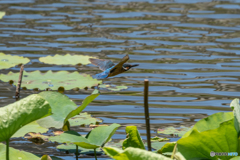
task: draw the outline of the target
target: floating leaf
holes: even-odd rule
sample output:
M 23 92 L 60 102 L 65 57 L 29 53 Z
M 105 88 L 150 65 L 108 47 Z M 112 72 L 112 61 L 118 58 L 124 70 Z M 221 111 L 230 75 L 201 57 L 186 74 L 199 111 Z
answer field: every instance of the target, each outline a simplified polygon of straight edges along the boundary
M 194 125 L 194 127 L 187 132 L 182 136 L 183 138 L 188 136 L 194 129 L 199 130 L 197 131 L 201 132 L 213 129 L 218 128 L 222 122 L 227 121 L 233 118 L 233 113 L 231 112 L 220 112 L 216 113 L 200 120 Z
M 40 160 L 52 160 L 50 156 L 48 155 L 43 155 Z
M 77 88 L 82 89 L 86 87 L 91 88 L 89 87 L 95 86 L 102 82 L 98 80 L 94 79 L 89 75 L 85 74 L 80 74 L 76 71 L 71 73 L 66 71 L 62 71 L 56 72 L 49 71 L 45 73 L 41 73 L 40 71 L 26 72 L 24 70 L 22 82 L 21 86 L 29 89 L 33 89 L 37 88 L 41 90 L 43 90 L 47 88 L 49 88 L 53 90 L 58 90 L 59 87 L 64 87 L 66 91 L 75 88 Z M 3 82 L 8 82 L 11 80 L 16 84 L 17 84 L 19 73 L 16 73 L 10 72 L 7 74 L 0 74 L 0 80 L 5 81 Z
M 169 141 L 169 139 L 167 138 L 163 138 L 156 136 L 153 138 L 151 138 L 151 141 L 159 141 L 160 142 L 165 141 Z
M 159 154 L 154 153 L 152 152 L 137 148 L 134 148 L 130 147 L 124 150 L 116 149 L 118 148 L 108 147 L 104 147 L 103 149 L 106 154 L 112 158 L 114 158 L 116 160 L 171 160 L 171 159 Z
M 220 159 L 227 160 L 233 157 L 234 156 L 220 156 L 216 155 L 213 157 L 209 156 L 211 151 L 218 152 L 237 152 L 238 150 L 238 139 L 237 132 L 234 126 L 234 119 L 232 118 L 233 119 L 224 122 L 220 124 L 218 128 L 201 132 L 200 132 L 196 129 L 193 130 L 188 137 L 184 138 L 181 138 L 181 139 L 177 141 L 177 147 L 179 152 L 187 159 L 192 159 L 196 158 L 209 159 L 216 160 Z
M 13 67 L 19 64 L 25 64 L 29 62 L 30 60 L 28 58 L 20 57 L 22 56 L 17 56 L 7 55 L 3 53 L 0 53 L 0 69 L 5 69 Z M 0 12 L 0 20 L 1 18 L 1 13 L 3 12 Z
M 9 147 L 9 159 L 12 160 L 38 160 L 41 159 L 37 156 L 33 154 L 28 152 L 22 151 Z M 5 160 L 6 158 L 6 145 L 1 143 L 0 144 L 0 158 L 1 160 Z
M 157 152 L 161 154 L 166 153 L 172 153 L 174 149 L 174 147 L 176 144 L 176 142 L 169 142 L 165 144 L 159 149 L 158 150 Z
M 155 141 L 151 143 L 151 147 L 157 150 L 161 149 L 167 142 L 161 142 Z M 146 145 L 147 147 L 147 144 Z
M 168 127 L 167 127 L 163 129 L 158 129 L 157 132 L 159 134 L 175 135 L 176 135 L 180 137 L 182 136 L 192 128 L 193 127 L 190 127 L 180 126 L 180 128 Z
M 0 19 L 2 19 L 4 17 L 6 13 L 4 12 L 0 12 Z
M 107 89 L 113 91 L 118 91 L 126 89 L 128 89 L 128 87 L 126 86 L 122 86 L 110 85 L 106 84 L 102 84 L 97 87 Z
M 31 122 L 36 120 L 50 115 L 51 113 L 51 108 L 49 104 L 44 98 L 39 95 L 35 94 L 33 94 L 16 102 L 8 105 L 4 107 L 0 108 L 0 142 L 7 140 L 18 130 L 25 125 Z
M 49 64 L 64 65 L 72 65 L 81 64 L 86 65 L 92 63 L 89 60 L 89 58 L 96 58 L 96 57 L 80 55 L 72 55 L 68 54 L 64 55 L 60 55 L 56 54 L 55 56 L 51 56 L 43 57 L 39 58 L 39 61 L 45 63 Z
M 77 115 L 68 120 L 70 124 L 70 126 L 74 126 L 87 125 L 94 124 L 102 122 L 102 120 L 99 120 L 101 119 L 91 117 L 91 115 L 86 113 L 80 113 L 80 115 Z
M 41 133 L 47 132 L 49 130 L 47 129 L 42 127 L 35 121 L 33 122 L 32 122 L 24 126 L 17 131 L 12 137 L 22 137 L 26 134 L 30 132 Z
M 30 135 L 28 136 L 23 137 L 26 138 L 30 141 L 31 141 L 36 144 L 41 144 L 48 140 L 48 136 L 42 135 L 38 133 L 27 133 Z
M 141 149 L 145 149 L 144 145 L 141 138 L 136 126 L 127 126 L 126 128 L 127 138 L 124 140 L 122 148 L 125 149 L 129 147 L 139 148 Z

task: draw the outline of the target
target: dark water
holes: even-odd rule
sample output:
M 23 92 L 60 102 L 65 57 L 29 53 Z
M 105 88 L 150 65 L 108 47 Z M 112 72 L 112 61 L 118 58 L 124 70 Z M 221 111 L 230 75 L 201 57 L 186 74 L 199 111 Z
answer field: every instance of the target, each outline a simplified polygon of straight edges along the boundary
M 200 119 L 217 112 L 230 111 L 229 104 L 233 98 L 240 96 L 239 72 L 240 68 L 240 0 L 219 1 L 215 0 L 132 0 L 93 0 L 87 1 L 81 0 L 0 0 L 0 11 L 5 11 L 6 15 L 0 22 L 0 51 L 7 54 L 24 56 L 30 58 L 31 62 L 25 65 L 25 71 L 39 70 L 43 72 L 50 70 L 57 71 L 61 70 L 82 72 L 90 74 L 95 74 L 101 72 L 98 68 L 92 65 L 76 67 L 68 66 L 47 65 L 39 62 L 38 58 L 43 56 L 59 54 L 63 55 L 67 53 L 81 55 L 90 55 L 118 62 L 125 54 L 129 54 L 131 63 L 139 63 L 140 66 L 113 78 L 108 79 L 104 82 L 119 85 L 127 85 L 128 89 L 120 92 L 102 91 L 100 96 L 84 110 L 96 117 L 103 119 L 103 123 L 120 123 L 122 126 L 112 138 L 117 139 L 125 139 L 124 126 L 129 125 L 137 125 L 143 138 L 145 138 L 145 128 L 143 113 L 143 79 L 150 79 L 150 93 L 149 97 L 152 135 L 156 135 L 156 129 L 168 126 L 190 126 Z M 7 83 L 0 82 L 0 106 L 4 106 L 15 101 L 14 96 L 15 88 Z M 93 90 L 67 91 L 65 93 L 79 105 L 86 96 L 90 94 Z M 48 150 L 50 154 L 54 154 L 56 150 L 42 146 L 37 146 L 35 151 L 31 150 L 32 144 L 26 144 L 33 153 L 41 153 Z M 18 72 L 20 67 L 16 67 L 0 71 L 1 73 Z M 30 90 L 21 91 L 22 98 L 37 92 Z

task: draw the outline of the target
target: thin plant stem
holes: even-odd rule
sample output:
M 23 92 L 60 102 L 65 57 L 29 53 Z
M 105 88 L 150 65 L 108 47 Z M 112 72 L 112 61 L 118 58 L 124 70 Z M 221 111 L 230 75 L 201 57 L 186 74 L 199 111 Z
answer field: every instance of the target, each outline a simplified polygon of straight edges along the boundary
M 76 154 L 75 152 L 76 156 L 76 160 L 78 160 L 78 145 L 76 145 Z
M 9 160 L 9 139 L 7 139 L 6 142 L 6 160 Z
M 96 149 L 94 149 L 95 160 L 97 160 Z

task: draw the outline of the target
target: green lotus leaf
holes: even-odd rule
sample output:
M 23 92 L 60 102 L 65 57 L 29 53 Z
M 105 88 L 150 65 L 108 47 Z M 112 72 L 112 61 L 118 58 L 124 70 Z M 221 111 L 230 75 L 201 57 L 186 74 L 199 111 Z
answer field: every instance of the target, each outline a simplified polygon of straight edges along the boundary
M 74 144 L 68 143 L 66 144 L 62 144 L 57 146 L 57 150 L 58 149 L 61 151 L 65 151 L 63 152 L 67 151 L 71 153 L 76 153 L 76 145 Z M 91 149 L 87 149 L 80 147 L 78 147 L 78 151 L 79 150 L 81 154 L 94 154 L 94 151 Z M 99 147 L 98 149 L 97 147 L 96 152 L 98 154 L 102 154 L 102 152 Z
M 43 155 L 40 160 L 52 160 L 50 156 L 48 155 Z
M 44 133 L 48 131 L 48 129 L 42 127 L 35 121 L 32 122 L 24 126 L 17 131 L 12 137 L 22 137 L 26 134 L 30 132 L 39 133 Z
M 176 142 L 169 142 L 165 144 L 160 148 L 159 146 L 159 150 L 158 148 L 157 153 L 163 154 L 164 153 L 172 153 L 174 149 L 174 147 L 176 144 Z
M 233 113 L 231 112 L 220 112 L 216 113 L 200 120 L 194 125 L 194 127 L 187 132 L 182 136 L 183 138 L 189 136 L 191 132 L 195 129 L 199 131 L 200 132 L 201 132 L 213 129 L 218 128 L 222 122 L 229 121 L 227 120 L 233 119 Z
M 56 141 L 62 143 L 73 143 L 83 148 L 88 149 L 95 149 L 100 147 L 107 143 L 111 137 L 120 126 L 119 124 L 113 124 L 109 126 L 102 126 L 95 128 L 89 132 L 89 134 L 85 137 L 82 136 L 77 133 L 78 132 L 72 131 L 67 131 L 58 136 L 50 137 L 49 140 L 54 141 Z
M 167 127 L 163 129 L 158 129 L 157 132 L 159 134 L 175 135 L 176 135 L 180 137 L 182 136 L 192 128 L 190 127 L 181 126 L 180 128 L 168 127 Z
M 232 118 L 233 119 L 224 122 L 220 124 L 218 128 L 201 132 L 200 132 L 196 129 L 193 130 L 188 137 L 184 138 L 181 138 L 181 139 L 177 141 L 177 147 L 179 152 L 187 159 L 202 158 L 216 160 L 220 159 L 225 160 L 227 160 L 233 158 L 233 156 L 220 156 L 216 155 L 213 157 L 209 156 L 211 151 L 216 152 L 237 152 L 238 150 L 238 139 L 237 132 L 234 126 L 234 119 Z
M 9 159 L 12 160 L 38 160 L 41 159 L 37 156 L 31 153 L 23 151 L 18 150 L 11 147 L 9 149 Z M 6 158 L 6 145 L 1 143 L 0 144 L 0 158 L 1 160 L 5 160 Z
M 151 147 L 157 150 L 161 149 L 166 143 L 167 143 L 169 142 L 165 142 L 153 141 L 155 142 L 151 142 Z M 146 146 L 148 145 L 146 144 L 145 144 Z
M 44 98 L 39 95 L 35 94 L 33 94 L 16 102 L 8 105 L 4 107 L 0 108 L 0 142 L 8 140 L 8 139 L 22 127 L 27 124 L 41 118 L 51 115 L 51 108 L 49 104 Z
M 60 87 L 64 87 L 66 91 L 75 88 L 77 88 L 82 89 L 86 87 L 91 88 L 89 87 L 95 86 L 103 82 L 98 80 L 94 79 L 89 75 L 85 74 L 80 74 L 76 71 L 71 73 L 66 71 L 61 71 L 57 72 L 47 71 L 46 73 L 42 73 L 39 71 L 27 72 L 23 71 L 23 77 L 21 86 L 29 89 L 33 89 L 37 88 L 41 90 L 46 90 L 44 89 L 49 88 L 53 90 L 57 90 Z M 14 84 L 17 84 L 19 73 L 16 73 L 10 72 L 7 74 L 0 74 L 0 80 L 1 80 L 5 82 L 9 82 L 10 80 L 14 81 Z
M 4 12 L 0 12 L 0 19 L 2 19 L 4 17 L 6 13 Z
M 29 62 L 30 60 L 28 58 L 20 57 L 22 56 L 17 56 L 7 55 L 3 53 L 0 53 L 0 69 L 5 69 L 13 67 L 19 64 L 25 64 Z M 1 11 L 0 13 L 0 20 L 1 18 Z
M 107 89 L 113 91 L 120 91 L 125 89 L 129 89 L 128 88 L 127 86 L 122 86 L 110 85 L 106 84 L 102 84 L 97 87 Z
M 108 147 L 104 147 L 103 149 L 106 154 L 112 158 L 114 158 L 116 160 L 171 160 L 171 159 L 162 155 L 158 154 L 152 152 L 137 148 L 134 148 L 130 147 L 124 150 L 116 149 L 118 148 Z
M 58 128 L 62 128 L 65 123 L 64 124 L 65 119 L 71 111 L 79 107 L 70 99 L 65 95 L 58 92 L 50 91 L 45 91 L 38 94 L 40 95 L 48 101 L 51 106 L 53 115 L 44 118 L 37 121 L 39 125 L 45 128 L 49 128 L 51 127 Z
M 49 64 L 64 65 L 75 65 L 79 64 L 86 65 L 92 63 L 89 60 L 89 58 L 96 58 L 96 57 L 80 55 L 72 55 L 68 54 L 64 55 L 60 55 L 56 54 L 55 56 L 51 56 L 43 57 L 39 58 L 39 61 L 45 63 Z
M 123 141 L 122 149 L 127 149 L 125 148 L 131 147 L 143 149 L 145 149 L 144 145 L 141 138 L 136 126 L 127 126 L 126 129 L 127 138 Z
M 68 120 L 70 124 L 70 126 L 74 126 L 87 125 L 100 123 L 103 121 L 98 118 L 91 117 L 91 115 L 85 112 L 86 113 L 80 113 L 80 115 L 77 115 Z
M 164 141 L 168 141 L 171 140 L 167 138 L 163 138 L 156 136 L 153 138 L 151 138 L 151 141 L 156 141 L 160 142 Z
M 240 132 L 240 113 L 239 98 L 238 100 L 237 98 L 233 100 L 230 104 L 230 106 L 233 110 L 234 118 L 235 119 L 234 122 L 235 128 L 237 131 L 239 136 Z

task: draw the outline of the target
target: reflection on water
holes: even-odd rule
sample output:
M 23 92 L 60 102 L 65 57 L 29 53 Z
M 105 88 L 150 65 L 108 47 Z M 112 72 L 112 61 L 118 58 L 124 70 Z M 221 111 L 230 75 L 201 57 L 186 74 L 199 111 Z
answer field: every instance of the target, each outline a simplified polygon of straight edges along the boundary
M 239 36 L 240 26 L 240 1 L 236 0 L 227 1 L 197 0 L 139 0 L 114 0 L 110 1 L 104 0 L 83 1 L 75 0 L 54 0 L 50 1 L 38 0 L 16 0 L 12 1 L 0 0 L 0 11 L 6 11 L 6 15 L 0 22 L 0 50 L 7 54 L 26 56 L 32 61 L 25 65 L 25 71 L 39 70 L 45 72 L 49 70 L 56 71 L 60 70 L 84 72 L 90 74 L 95 74 L 100 72 L 98 68 L 92 65 L 78 67 L 49 65 L 39 62 L 38 58 L 43 56 L 68 53 L 72 54 L 96 56 L 103 59 L 111 59 L 117 63 L 126 53 L 130 55 L 130 63 L 139 63 L 140 66 L 117 76 L 106 80 L 105 83 L 112 83 L 116 85 L 127 85 L 129 89 L 118 92 L 102 91 L 101 95 L 84 110 L 95 116 L 102 118 L 105 123 L 119 123 L 125 126 L 131 124 L 137 125 L 143 136 L 145 136 L 143 112 L 143 80 L 147 78 L 150 80 L 150 97 L 149 97 L 152 133 L 154 135 L 157 128 L 161 128 L 171 125 L 177 126 L 182 125 L 190 126 L 200 119 L 207 116 L 220 111 L 230 111 L 229 104 L 233 98 L 238 97 L 240 89 L 239 75 L 240 65 L 240 40 Z M 15 88 L 7 83 L 0 82 L 0 106 L 4 106 L 15 101 L 13 97 Z M 91 90 L 85 91 L 66 91 L 65 93 L 79 105 L 84 98 L 91 93 Z M 113 138 L 117 139 L 126 137 L 122 127 Z M 0 71 L 2 73 L 15 72 L 19 71 L 19 66 L 9 69 Z M 24 97 L 37 91 L 25 90 L 20 93 Z

